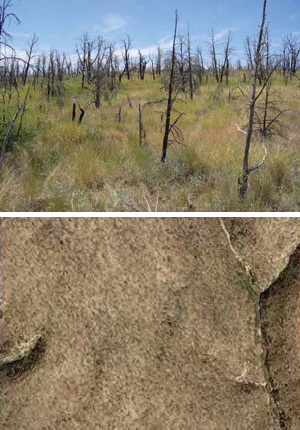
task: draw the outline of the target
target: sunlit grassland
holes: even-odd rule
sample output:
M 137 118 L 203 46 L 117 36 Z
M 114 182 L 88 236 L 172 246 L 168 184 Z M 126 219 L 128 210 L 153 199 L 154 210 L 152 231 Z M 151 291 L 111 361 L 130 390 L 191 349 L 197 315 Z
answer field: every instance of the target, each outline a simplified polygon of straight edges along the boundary
M 269 154 L 267 162 L 261 169 L 251 175 L 249 192 L 243 204 L 238 199 L 237 182 L 241 173 L 245 136 L 234 127 L 235 122 L 245 129 L 247 125 L 247 106 L 249 102 L 249 89 L 237 73 L 230 83 L 231 92 L 224 86 L 219 96 L 214 98 L 216 85 L 212 80 L 197 89 L 194 100 L 190 101 L 188 96 L 181 95 L 176 108 L 186 113 L 179 124 L 185 140 L 183 146 L 171 145 L 168 150 L 167 162 L 162 166 L 160 159 L 163 136 L 162 132 L 161 113 L 165 108 L 165 103 L 146 107 L 144 113 L 144 126 L 147 133 L 145 145 L 139 148 L 138 104 L 161 99 L 165 94 L 160 81 L 152 81 L 149 76 L 144 82 L 137 79 L 123 82 L 119 93 L 109 101 L 103 100 L 102 107 L 98 110 L 91 106 L 87 109 L 82 125 L 71 121 L 72 104 L 76 96 L 82 105 L 92 99 L 88 89 L 80 90 L 80 78 L 66 78 L 66 94 L 62 97 L 48 102 L 42 89 L 31 91 L 20 138 L 11 141 L 1 175 L 0 192 L 0 211 L 99 211 L 156 211 L 297 211 L 300 207 L 300 158 L 299 154 L 300 92 L 296 81 L 289 82 L 287 88 L 279 75 L 274 83 L 276 98 L 286 102 L 284 106 L 292 109 L 281 118 L 286 122 L 288 139 L 276 136 L 267 139 L 266 144 Z M 251 150 L 251 163 L 256 164 L 262 159 L 264 152 L 260 138 L 255 137 Z M 122 121 L 118 124 L 118 110 L 122 106 Z M 242 88 L 245 96 L 237 89 L 232 90 L 238 85 Z

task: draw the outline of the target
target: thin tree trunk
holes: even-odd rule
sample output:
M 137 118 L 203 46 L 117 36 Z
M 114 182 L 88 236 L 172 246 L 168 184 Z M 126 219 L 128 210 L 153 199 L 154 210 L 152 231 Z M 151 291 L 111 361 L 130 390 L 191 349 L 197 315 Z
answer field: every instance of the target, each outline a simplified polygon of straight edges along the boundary
M 267 0 L 264 0 L 263 13 L 262 23 L 260 28 L 260 32 L 257 46 L 253 76 L 252 93 L 250 108 L 248 129 L 247 134 L 243 164 L 243 178 L 239 180 L 240 190 L 240 197 L 243 201 L 248 190 L 249 174 L 252 172 L 249 169 L 249 158 L 251 143 L 253 132 L 253 128 L 255 112 L 255 107 L 257 99 L 256 94 L 258 75 L 260 66 L 261 56 L 261 52 L 263 45 L 264 32 L 266 19 L 266 12 Z
M 143 138 L 144 130 L 143 126 L 142 111 L 141 105 L 139 102 L 139 146 L 142 147 L 143 145 Z
M 74 103 L 73 106 L 72 117 L 72 121 L 75 121 L 76 117 L 76 103 Z
M 6 134 L 1 148 L 0 157 L 0 172 L 2 169 L 3 164 L 5 153 L 6 153 L 6 149 L 11 133 L 16 122 L 20 112 L 24 107 L 24 104 L 23 104 L 19 106 L 14 116 L 12 121 Z
M 170 76 L 169 85 L 168 102 L 166 116 L 165 133 L 163 143 L 163 148 L 161 160 L 164 164 L 166 159 L 168 146 L 170 129 L 171 119 L 171 115 L 173 99 L 173 85 L 175 65 L 176 53 L 177 25 L 178 27 L 178 13 L 176 9 L 175 16 L 175 27 L 173 43 L 172 57 L 171 72 Z
M 190 93 L 190 97 L 192 101 L 194 97 L 194 87 L 193 72 L 192 61 L 191 50 L 191 46 L 190 33 L 188 30 L 188 58 L 189 76 Z

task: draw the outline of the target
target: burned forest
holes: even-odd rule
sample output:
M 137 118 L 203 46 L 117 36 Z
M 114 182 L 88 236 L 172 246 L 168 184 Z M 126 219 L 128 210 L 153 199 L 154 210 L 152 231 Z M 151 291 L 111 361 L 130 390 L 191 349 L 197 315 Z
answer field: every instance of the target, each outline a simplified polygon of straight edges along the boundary
M 221 36 L 214 29 L 202 39 L 193 34 L 192 27 L 181 19 L 181 11 L 170 12 L 167 31 L 171 34 L 168 46 L 158 44 L 149 49 L 142 49 L 129 34 L 118 36 L 114 42 L 103 35 L 92 36 L 86 31 L 74 41 L 73 52 L 60 52 L 53 47 L 47 52 L 41 48 L 38 34 L 31 35 L 22 52 L 16 48 L 11 25 L 22 27 L 21 18 L 15 13 L 13 0 L 2 0 L 0 8 L 0 139 L 0 211 L 43 212 L 232 212 L 295 212 L 300 210 L 300 69 L 300 38 L 294 33 L 283 36 L 280 46 L 272 43 L 272 23 L 268 18 L 268 10 L 272 8 L 272 2 L 261 1 L 261 17 L 252 35 L 245 34 L 242 51 L 235 48 L 236 40 L 231 28 Z

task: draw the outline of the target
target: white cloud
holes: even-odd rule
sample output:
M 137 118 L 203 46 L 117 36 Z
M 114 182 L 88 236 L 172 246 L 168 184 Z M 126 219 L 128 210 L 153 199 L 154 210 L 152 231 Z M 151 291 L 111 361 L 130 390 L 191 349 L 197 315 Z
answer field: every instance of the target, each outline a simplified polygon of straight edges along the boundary
M 168 35 L 160 39 L 159 44 L 164 44 L 169 42 L 167 41 L 173 40 L 173 35 L 171 34 Z
M 228 36 L 229 31 L 233 32 L 233 28 L 229 28 L 222 30 L 214 35 L 215 41 L 219 41 L 223 39 Z M 211 42 L 211 33 L 209 34 L 203 35 L 198 38 L 203 41 L 209 43 Z
M 128 23 L 127 24 L 127 20 L 119 15 L 115 14 L 110 14 L 105 16 L 103 20 L 104 24 L 103 32 L 107 33 L 117 31 L 122 29 L 126 27 Z
M 229 31 L 233 30 L 230 28 L 227 29 L 225 29 L 216 34 L 215 35 L 215 40 L 217 41 L 222 39 L 226 36 L 228 35 Z

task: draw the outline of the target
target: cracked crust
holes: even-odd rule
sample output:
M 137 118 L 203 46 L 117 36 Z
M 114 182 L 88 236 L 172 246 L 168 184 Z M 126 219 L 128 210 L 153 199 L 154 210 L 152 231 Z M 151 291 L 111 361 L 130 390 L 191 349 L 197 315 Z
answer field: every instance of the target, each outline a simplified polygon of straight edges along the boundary
M 256 272 L 258 261 L 250 262 L 234 242 L 231 247 L 218 219 L 10 219 L 4 221 L 4 289 L 5 311 L 4 324 L 5 336 L 17 343 L 19 336 L 29 336 L 47 327 L 47 350 L 41 363 L 20 380 L 3 382 L 4 401 L 0 422 L 6 429 L 25 428 L 40 430 L 46 422 L 49 429 L 130 429 L 134 428 L 165 429 L 198 428 L 227 430 L 232 428 L 262 430 L 272 428 L 269 400 L 262 360 L 260 331 L 256 311 L 258 295 L 253 293 L 252 285 L 243 265 L 233 254 L 232 247 L 239 252 L 244 262 Z M 249 233 L 243 236 L 243 244 L 252 243 L 252 233 L 248 224 Z
M 300 245 L 290 258 L 288 265 L 283 271 L 275 282 L 261 295 L 260 306 L 261 323 L 265 353 L 265 364 L 269 380 L 269 384 L 274 406 L 274 413 L 277 417 L 278 427 L 283 430 L 295 430 L 300 428 L 300 316 L 300 265 L 299 261 L 300 249 Z

